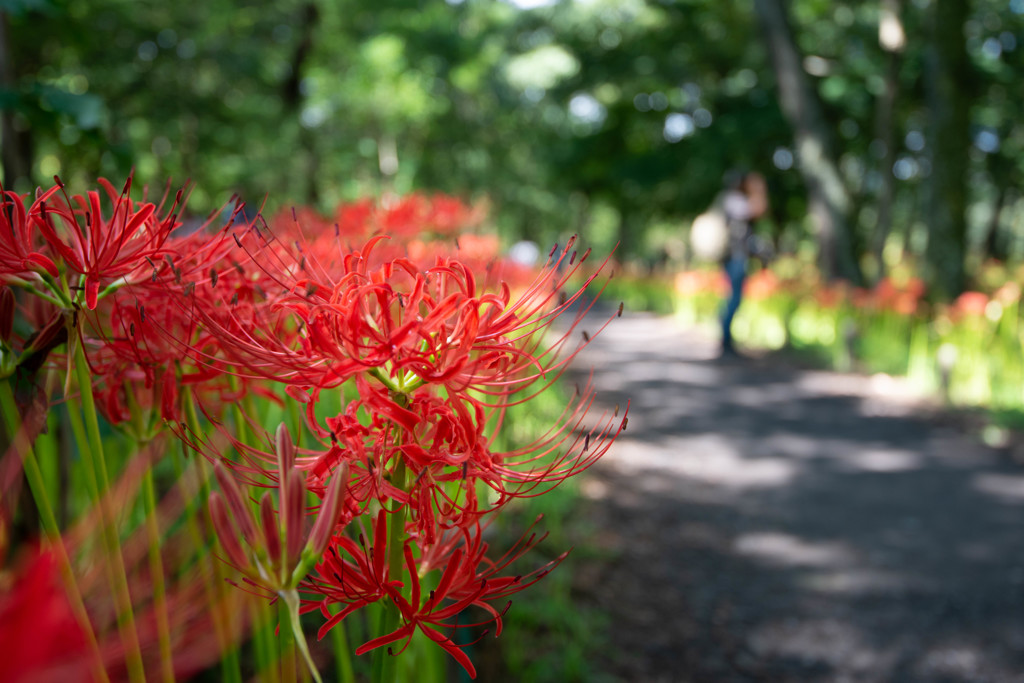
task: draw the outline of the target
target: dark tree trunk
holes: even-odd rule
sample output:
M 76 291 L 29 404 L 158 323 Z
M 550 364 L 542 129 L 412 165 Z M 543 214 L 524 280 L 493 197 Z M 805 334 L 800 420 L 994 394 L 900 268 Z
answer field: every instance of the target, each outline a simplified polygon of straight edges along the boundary
M 965 258 L 966 248 L 967 171 L 970 145 L 968 123 L 971 83 L 969 62 L 963 29 L 969 12 L 967 0 L 942 0 L 932 4 L 931 42 L 926 83 L 929 106 L 929 147 L 931 155 L 930 200 L 928 204 L 928 220 L 929 232 L 927 252 L 930 282 L 934 291 L 942 298 L 953 298 L 966 288 Z
M 899 75 L 905 38 L 900 17 L 902 0 L 883 0 L 879 31 L 879 40 L 883 49 L 888 53 L 884 89 L 877 103 L 876 116 L 876 137 L 884 146 L 884 151 L 879 161 L 878 169 L 881 181 L 877 199 L 877 222 L 873 238 L 872 250 L 877 264 L 876 281 L 886 276 L 884 249 L 891 229 L 894 192 L 894 175 L 892 170 L 897 142 L 894 120 L 895 108 L 898 95 Z
M 841 178 L 831 146 L 829 133 L 818 97 L 802 68 L 802 60 L 792 34 L 786 8 L 781 0 L 755 0 L 755 6 L 770 54 L 777 83 L 780 105 L 793 130 L 799 168 L 808 192 L 810 211 L 818 227 L 821 269 L 825 278 L 843 277 L 859 283 L 861 278 L 851 243 L 848 221 L 851 204 L 849 193 Z
M 31 136 L 29 130 L 19 130 L 15 123 L 13 110 L 5 109 L 0 111 L 0 162 L 2 162 L 3 182 L 6 189 L 14 189 L 16 185 L 32 186 L 31 168 L 32 154 Z M 10 46 L 7 14 L 0 10 L 0 89 L 14 91 L 17 87 L 17 76 Z

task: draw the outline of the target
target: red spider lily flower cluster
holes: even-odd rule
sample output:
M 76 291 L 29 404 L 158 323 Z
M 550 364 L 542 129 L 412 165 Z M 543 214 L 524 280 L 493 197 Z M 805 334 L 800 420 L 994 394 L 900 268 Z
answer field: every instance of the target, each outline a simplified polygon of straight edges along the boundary
M 189 232 L 180 228 L 185 195 L 165 193 L 158 203 L 130 199 L 131 182 L 120 192 L 103 180 L 102 191 L 69 197 L 59 183 L 30 202 L 4 193 L 0 278 L 10 286 L 0 291 L 0 339 L 13 358 L 12 372 L 67 339 L 84 350 L 100 412 L 144 443 L 168 426 L 189 446 L 212 460 L 219 488 L 209 499 L 210 518 L 227 562 L 239 571 L 250 591 L 279 599 L 299 610 L 324 614 L 321 637 L 342 619 L 375 602 L 394 617 L 390 626 L 359 647 L 357 654 L 409 640 L 419 630 L 475 675 L 454 630 L 476 624 L 458 615 L 473 607 L 499 633 L 507 598 L 548 573 L 564 556 L 522 575 L 512 565 L 544 538 L 532 533 L 500 558 L 491 557 L 483 535 L 492 515 L 517 498 L 540 495 L 597 461 L 627 423 L 625 414 L 588 415 L 595 398 L 589 385 L 570 398 L 561 418 L 532 443 L 507 452 L 494 447 L 509 408 L 530 400 L 555 382 L 589 336 L 578 328 L 594 303 L 584 295 L 608 261 L 586 274 L 589 252 L 576 253 L 574 238 L 534 273 L 510 265 L 499 256 L 497 239 L 457 231 L 480 222 L 482 213 L 451 198 L 415 196 L 378 205 L 365 203 L 340 206 L 332 223 L 308 211 L 235 225 L 239 211 Z M 297 401 L 304 444 L 298 448 L 283 425 L 272 438 L 254 413 L 237 418 L 251 396 L 262 396 L 286 409 Z M 33 323 L 19 333 L 9 321 L 15 309 Z M 199 414 L 216 428 L 202 433 Z
M 307 610 L 319 607 L 328 620 L 320 633 L 370 603 L 383 602 L 400 615 L 399 626 L 361 645 L 357 654 L 408 639 L 419 629 L 474 674 L 474 668 L 451 632 L 457 627 L 478 625 L 454 617 L 469 607 L 480 608 L 500 633 L 502 601 L 549 571 L 561 558 L 526 576 L 500 574 L 540 540 L 535 535 L 498 561 L 488 560 L 482 539 L 488 516 L 517 497 L 539 495 L 595 462 L 625 425 L 625 416 L 607 415 L 595 421 L 586 419 L 594 397 L 588 386 L 572 399 L 561 420 L 535 442 L 510 453 L 492 449 L 493 438 L 509 407 L 528 400 L 555 381 L 578 349 L 569 349 L 572 339 L 587 340 L 576 331 L 588 308 L 581 291 L 597 277 L 592 274 L 574 294 L 562 294 L 565 284 L 579 273 L 589 253 L 577 254 L 572 241 L 515 295 L 509 286 L 488 287 L 456 256 L 439 256 L 426 268 L 405 257 L 388 258 L 377 253 L 387 236 L 375 235 L 358 248 L 341 247 L 339 233 L 330 247 L 323 239 L 309 241 L 297 219 L 290 232 L 259 232 L 260 238 L 242 244 L 261 293 L 259 302 L 240 308 L 235 291 L 223 288 L 220 306 L 197 307 L 196 314 L 234 371 L 245 378 L 259 377 L 283 385 L 288 398 L 305 404 L 306 425 L 319 443 L 299 449 L 294 468 L 304 473 L 307 489 L 327 499 L 337 476 L 346 478 L 345 502 L 337 511 L 326 503 L 334 528 L 321 563 L 299 586 Z M 241 457 L 231 468 L 245 484 L 278 487 L 280 501 L 290 498 L 292 471 L 282 467 L 280 454 L 227 436 Z M 228 552 L 252 582 L 274 592 L 281 583 L 263 578 L 238 547 Z M 296 529 L 293 522 L 274 523 L 268 495 L 260 503 L 262 529 Z M 248 532 L 251 557 L 270 553 L 253 523 Z M 554 333 L 552 322 L 575 307 L 573 320 Z M 226 518 L 223 508 L 240 506 L 214 501 L 215 517 Z M 340 412 L 324 412 L 342 394 L 345 398 Z M 288 566 L 289 586 L 302 574 Z M 287 504 L 279 502 L 280 515 L 288 516 Z

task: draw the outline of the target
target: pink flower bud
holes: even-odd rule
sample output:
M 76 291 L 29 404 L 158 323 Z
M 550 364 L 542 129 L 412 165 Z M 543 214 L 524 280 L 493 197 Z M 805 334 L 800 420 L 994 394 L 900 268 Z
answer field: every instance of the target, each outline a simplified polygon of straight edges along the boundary
M 230 559 L 238 568 L 243 569 L 249 566 L 249 561 L 238 539 L 236 530 L 230 520 L 224 499 L 219 492 L 215 491 L 210 494 L 208 503 L 213 526 L 219 541 Z
M 282 478 L 286 472 L 293 468 L 295 460 L 295 447 L 288 429 L 283 422 L 278 427 L 276 434 L 276 448 L 278 460 L 279 473 Z
M 294 568 L 298 563 L 305 540 L 305 535 L 303 531 L 305 486 L 299 474 L 294 470 L 289 470 L 285 479 L 285 495 L 280 504 L 283 517 L 283 523 L 287 553 L 286 561 L 289 569 Z
M 220 461 L 216 461 L 214 467 L 214 472 L 227 503 L 243 537 L 250 547 L 255 547 L 259 545 L 257 531 L 250 512 L 244 501 L 244 497 L 235 480 L 226 470 Z
M 334 471 L 316 521 L 310 535 L 307 547 L 318 557 L 324 553 L 338 523 L 338 519 L 346 498 L 348 475 L 348 465 L 344 464 Z
M 31 337 L 27 345 L 26 350 L 32 349 L 33 350 L 48 351 L 61 344 L 67 339 L 65 322 L 62 314 L 58 312 L 53 315 L 50 320 Z
M 265 546 L 271 563 L 275 566 L 280 565 L 281 555 L 281 543 L 280 534 L 275 513 L 273 507 L 273 502 L 270 493 L 266 491 L 260 501 L 260 513 L 262 525 L 262 529 L 265 541 Z

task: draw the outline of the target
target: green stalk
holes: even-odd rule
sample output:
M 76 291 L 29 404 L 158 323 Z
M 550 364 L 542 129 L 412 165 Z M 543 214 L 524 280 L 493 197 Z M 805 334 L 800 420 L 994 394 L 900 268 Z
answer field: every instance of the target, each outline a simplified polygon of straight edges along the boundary
M 403 568 L 403 554 L 405 535 L 406 505 L 401 505 L 390 515 L 388 535 L 388 560 L 389 578 L 393 580 L 401 575 Z M 393 683 L 396 679 L 395 657 L 390 655 L 384 647 L 375 650 L 373 673 L 373 680 L 382 683 Z M 397 629 L 401 619 L 401 615 L 396 605 L 384 605 L 377 636 L 385 635 Z M 398 488 L 404 490 L 406 485 L 406 467 L 403 459 L 399 456 L 393 472 L 393 484 Z
M 300 602 L 298 591 L 294 588 L 279 592 L 279 599 L 287 609 L 287 625 L 291 631 L 291 644 L 293 652 L 297 649 L 302 656 L 308 669 L 316 683 L 323 683 L 317 667 L 311 656 L 305 636 L 302 631 L 299 612 Z M 284 634 L 285 624 L 281 623 L 282 635 L 282 646 L 284 646 Z M 292 662 L 293 669 L 296 662 Z
M 77 330 L 71 327 L 69 331 L 69 344 L 73 349 L 73 363 L 79 387 L 81 413 L 86 431 L 87 443 L 79 443 L 83 456 L 89 459 L 88 466 L 95 474 L 96 493 L 101 517 L 101 536 L 111 565 L 112 585 L 117 612 L 117 621 L 125 653 L 126 667 L 130 681 L 145 681 L 145 674 L 132 606 L 131 597 L 113 510 L 108 495 L 110 489 L 96 407 L 92 391 L 91 379 L 81 342 L 77 338 Z
M 296 644 L 291 622 L 291 607 L 280 593 L 277 601 L 278 607 L 278 619 L 279 627 L 278 644 L 280 656 L 279 660 L 282 683 L 297 683 L 297 669 Z
M 152 471 L 152 465 L 146 469 L 143 479 L 143 495 L 146 517 L 146 524 L 149 541 L 149 559 L 152 582 L 153 601 L 160 654 L 161 674 L 164 680 L 172 683 L 175 679 L 174 674 L 164 570 L 160 549 L 161 539 L 156 510 L 156 497 Z
M 279 673 L 272 654 L 274 650 L 274 610 L 265 602 L 261 600 L 252 602 L 251 610 L 253 629 L 253 649 L 258 678 L 267 683 L 279 683 Z
M 224 578 L 220 563 L 208 553 L 204 553 L 203 561 L 210 563 L 211 572 L 205 582 L 205 588 L 222 654 L 221 666 L 222 680 L 226 683 L 241 683 L 242 679 L 240 658 L 238 650 L 231 641 L 230 614 L 226 612 L 221 597 L 221 588 Z M 197 549 L 206 547 L 197 521 L 202 515 L 207 528 L 211 528 L 206 507 L 197 505 L 195 496 L 188 496 L 188 521 Z M 199 474 L 199 485 L 198 498 L 203 501 L 209 500 L 209 472 L 204 456 L 196 453 L 197 470 Z M 185 404 L 185 413 L 189 428 L 198 439 L 200 435 L 200 426 L 197 411 L 191 394 L 187 394 Z
M 343 620 L 330 630 L 332 644 L 335 658 L 336 672 L 337 679 L 339 683 L 354 683 L 355 679 L 351 658 L 351 651 L 347 636 L 346 626 Z
M 94 657 L 92 672 L 97 681 L 109 681 L 99 650 L 97 639 L 84 604 L 56 518 L 33 447 L 21 432 L 21 419 L 9 381 L 0 381 L 0 406 L 6 427 L 16 452 L 22 456 L 23 468 L 38 509 L 44 532 L 57 557 L 59 570 L 68 595 L 69 602 Z

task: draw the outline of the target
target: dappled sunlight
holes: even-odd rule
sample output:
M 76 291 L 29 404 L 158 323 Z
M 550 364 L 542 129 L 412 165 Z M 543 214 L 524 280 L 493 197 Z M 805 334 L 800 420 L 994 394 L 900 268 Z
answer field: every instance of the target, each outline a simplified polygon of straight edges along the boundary
M 856 670 L 866 670 L 876 665 L 876 660 L 883 655 L 869 645 L 870 637 L 860 629 L 850 623 L 834 619 L 801 620 L 791 618 L 762 624 L 751 635 L 751 646 L 757 654 L 763 657 L 781 657 L 794 659 L 804 665 L 824 664 Z
M 617 451 L 610 453 L 608 457 L 623 472 L 634 473 L 655 468 L 671 471 L 671 478 L 662 478 L 661 481 L 671 481 L 676 478 L 684 478 L 737 491 L 785 486 L 799 474 L 800 464 L 789 459 L 778 457 L 746 458 L 734 449 L 725 438 L 715 434 L 707 434 L 690 440 L 666 440 L 655 444 L 631 442 L 623 438 Z
M 601 336 L 586 354 L 611 370 L 609 400 L 632 399 L 629 429 L 581 487 L 599 527 L 613 529 L 622 553 L 600 572 L 599 591 L 612 591 L 604 604 L 620 625 L 623 681 L 644 667 L 693 674 L 691 680 L 893 681 L 1016 680 L 1009 662 L 1019 663 L 1024 643 L 1024 549 L 1024 475 L 1004 454 L 921 400 L 896 379 L 794 369 L 778 356 L 701 360 L 707 339 L 665 321 L 625 318 L 610 337 Z M 648 635 L 657 623 L 658 638 Z
M 860 453 L 857 457 L 844 460 L 844 465 L 850 469 L 876 473 L 897 472 L 903 472 L 920 468 L 924 465 L 925 457 L 920 453 L 902 449 L 868 449 Z
M 738 554 L 752 557 L 769 565 L 784 566 L 806 566 L 823 567 L 849 564 L 855 560 L 856 555 L 846 544 L 835 542 L 810 542 L 789 534 L 778 532 L 754 532 L 738 536 L 734 542 L 734 549 Z
M 973 489 L 990 496 L 1002 503 L 1018 505 L 1024 504 L 1024 476 L 1003 474 L 982 473 L 972 477 L 971 484 Z

